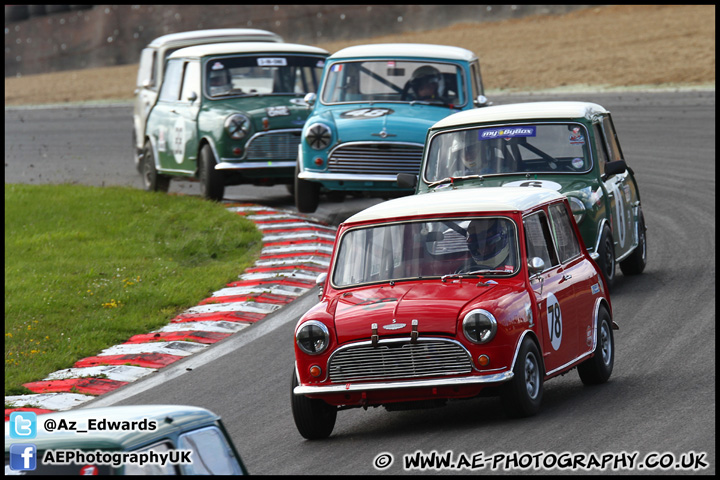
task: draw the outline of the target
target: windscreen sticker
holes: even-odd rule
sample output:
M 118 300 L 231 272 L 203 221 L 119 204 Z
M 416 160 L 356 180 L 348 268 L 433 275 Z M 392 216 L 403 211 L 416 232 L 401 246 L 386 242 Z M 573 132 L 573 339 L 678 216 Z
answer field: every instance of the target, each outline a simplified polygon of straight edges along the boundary
M 582 158 L 576 157 L 578 158 L 574 158 L 571 162 L 573 168 L 578 169 L 582 168 L 584 166 L 584 162 Z
M 387 108 L 362 108 L 343 112 L 340 116 L 341 118 L 358 119 L 371 118 L 375 118 L 387 115 L 394 113 L 394 110 Z
M 569 142 L 572 145 L 583 145 L 585 144 L 585 140 L 581 130 L 580 131 L 580 127 L 574 127 L 571 134 L 570 133 Z
M 317 68 L 323 68 L 325 65 L 325 61 L 323 60 L 318 60 L 318 61 L 316 65 Z
M 224 69 L 224 65 L 220 62 L 216 62 L 212 65 L 211 69 L 214 70 L 220 70 Z
M 498 128 L 480 129 L 478 140 L 484 140 L 500 138 L 506 138 L 506 139 L 518 137 L 536 137 L 536 126 L 519 126 L 515 127 L 506 127 Z
M 331 69 L 332 72 L 341 72 L 343 68 L 343 65 L 341 64 L 335 64 Z
M 282 57 L 278 58 L 258 58 L 257 61 L 258 66 L 268 67 L 279 66 L 287 66 L 287 59 Z

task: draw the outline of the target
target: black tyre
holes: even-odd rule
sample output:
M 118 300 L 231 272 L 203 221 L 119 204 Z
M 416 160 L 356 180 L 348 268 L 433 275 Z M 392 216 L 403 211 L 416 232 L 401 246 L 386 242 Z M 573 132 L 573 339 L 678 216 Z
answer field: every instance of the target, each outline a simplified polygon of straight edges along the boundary
M 146 191 L 151 191 L 168 192 L 170 183 L 170 177 L 159 174 L 156 168 L 152 146 L 151 146 L 150 142 L 146 142 L 141 159 L 140 171 L 143 181 L 143 186 Z
M 594 356 L 578 366 L 578 371 L 581 381 L 586 385 L 594 385 L 604 383 L 609 379 L 613 371 L 614 359 L 614 339 L 610 316 L 606 309 L 601 306 L 599 314 L 598 323 L 596 334 L 596 344 Z
M 543 381 L 544 375 L 541 363 L 541 356 L 536 345 L 530 338 L 526 337 L 523 341 L 516 363 L 513 369 L 514 377 L 503 386 L 501 397 L 504 411 L 509 417 L 518 418 L 535 415 L 539 410 L 541 405 L 543 392 Z
M 206 144 L 202 147 L 199 158 L 199 165 L 198 172 L 201 189 L 201 196 L 206 199 L 216 201 L 222 201 L 224 197 L 224 184 L 221 173 L 215 170 L 216 162 L 214 155 L 210 146 Z
M 605 225 L 602 230 L 600 243 L 599 243 L 597 263 L 601 271 L 609 289 L 612 288 L 615 278 L 615 273 L 616 267 L 615 263 L 614 242 L 609 226 Z
M 638 244 L 632 254 L 624 260 L 620 262 L 620 268 L 624 275 L 628 276 L 639 274 L 643 272 L 647 263 L 646 228 L 642 211 L 640 211 L 638 220 L 639 238 Z
M 294 395 L 293 390 L 298 384 L 298 380 L 294 371 L 292 377 L 291 400 L 291 404 L 294 421 L 299 432 L 303 437 L 309 440 L 323 439 L 329 437 L 335 425 L 337 414 L 337 407 L 328 404 L 322 400 L 308 398 L 302 395 Z
M 298 178 L 299 168 L 296 164 L 294 186 L 296 208 L 302 213 L 311 213 L 316 211 L 319 204 L 320 190 L 320 184 L 315 182 L 308 181 Z

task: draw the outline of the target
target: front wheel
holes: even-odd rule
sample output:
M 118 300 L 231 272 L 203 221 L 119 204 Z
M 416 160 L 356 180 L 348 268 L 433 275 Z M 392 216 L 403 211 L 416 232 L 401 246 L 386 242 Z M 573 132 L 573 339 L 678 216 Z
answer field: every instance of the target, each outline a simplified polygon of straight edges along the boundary
M 140 171 L 143 182 L 143 186 L 146 191 L 151 191 L 168 192 L 170 183 L 170 177 L 165 176 L 158 173 L 155 164 L 152 146 L 151 146 L 150 142 L 146 142 L 144 148 L 141 163 Z
M 320 190 L 320 184 L 316 182 L 311 182 L 298 178 L 299 166 L 296 164 L 295 175 L 295 185 L 294 190 L 296 207 L 300 213 L 312 213 L 316 211 L 319 204 Z
M 540 408 L 543 392 L 543 374 L 540 354 L 536 344 L 527 336 L 523 341 L 513 371 L 514 377 L 503 386 L 502 397 L 503 409 L 508 416 L 515 418 L 528 417 L 536 414 Z
M 206 199 L 216 201 L 222 201 L 224 197 L 224 185 L 222 177 L 219 172 L 215 169 L 216 161 L 210 146 L 206 144 L 202 148 L 200 154 L 199 173 L 199 177 L 201 189 L 201 196 Z
M 578 371 L 581 381 L 586 385 L 594 385 L 604 383 L 610 378 L 613 369 L 614 361 L 614 339 L 611 322 L 609 314 L 605 308 L 601 307 L 599 314 L 598 323 L 596 333 L 596 343 L 594 356 L 578 365 Z
M 329 437 L 335 425 L 337 414 L 337 407 L 328 404 L 322 400 L 318 399 L 311 399 L 303 395 L 295 395 L 293 391 L 298 384 L 297 375 L 293 372 L 292 377 L 291 400 L 291 404 L 294 421 L 299 432 L 303 437 L 309 440 L 323 439 Z
M 643 272 L 647 262 L 646 229 L 642 212 L 640 210 L 638 221 L 638 244 L 629 257 L 619 263 L 622 273 L 627 276 L 639 274 Z
M 616 267 L 615 263 L 614 242 L 609 226 L 605 225 L 602 230 L 600 242 L 598 250 L 598 255 L 597 263 L 606 282 L 608 289 L 612 288 L 615 278 L 615 273 Z

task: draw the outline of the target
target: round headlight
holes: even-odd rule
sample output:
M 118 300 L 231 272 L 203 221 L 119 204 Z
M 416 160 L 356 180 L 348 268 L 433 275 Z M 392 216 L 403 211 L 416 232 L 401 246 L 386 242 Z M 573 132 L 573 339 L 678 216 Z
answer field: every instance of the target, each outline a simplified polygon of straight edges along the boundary
M 225 128 L 232 139 L 239 140 L 244 138 L 248 133 L 250 129 L 250 121 L 247 116 L 240 114 L 234 114 L 227 117 L 225 124 Z
M 332 137 L 330 128 L 326 125 L 321 123 L 315 123 L 306 129 L 305 139 L 310 147 L 316 150 L 321 150 L 327 148 L 329 145 Z
M 581 200 L 573 196 L 569 196 L 568 198 L 574 218 L 577 224 L 581 224 L 580 223 L 584 217 L 584 215 L 586 210 L 585 206 Z
M 300 349 L 304 352 L 312 355 L 321 353 L 326 350 L 329 344 L 329 332 L 326 326 L 320 322 L 311 320 L 304 323 L 298 330 L 296 334 L 296 342 Z
M 488 342 L 493 339 L 497 331 L 497 323 L 493 315 L 489 312 L 484 310 L 479 309 L 472 311 L 465 316 L 462 326 L 465 337 L 470 341 L 477 344 L 483 344 Z

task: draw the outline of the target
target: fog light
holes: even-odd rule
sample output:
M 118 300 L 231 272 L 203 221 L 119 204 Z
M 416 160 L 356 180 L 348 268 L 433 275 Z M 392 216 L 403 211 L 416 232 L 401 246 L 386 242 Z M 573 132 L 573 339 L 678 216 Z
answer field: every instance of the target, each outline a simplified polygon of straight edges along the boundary
M 314 161 L 314 163 L 318 166 L 322 166 L 323 164 L 323 159 L 321 157 L 317 157 Z
M 266 117 L 262 119 L 262 123 L 264 131 L 269 129 L 269 119 Z
M 319 366 L 315 365 L 314 365 L 310 367 L 309 371 L 311 376 L 316 378 L 320 376 L 322 374 L 322 370 Z
M 241 156 L 243 151 L 242 148 L 238 147 L 237 147 L 233 149 L 233 153 L 237 156 Z
M 489 365 L 490 361 L 489 357 L 487 355 L 483 354 L 484 355 L 480 355 L 477 360 L 479 365 L 482 367 L 485 367 Z

